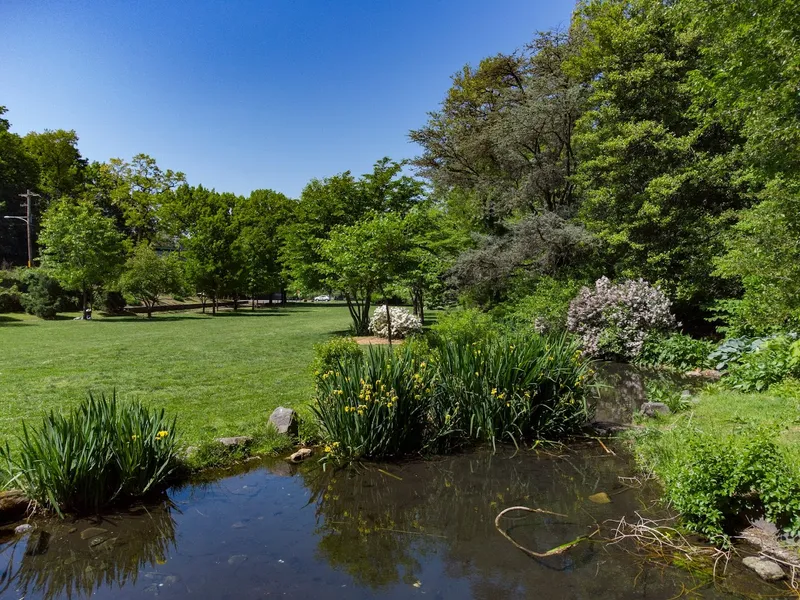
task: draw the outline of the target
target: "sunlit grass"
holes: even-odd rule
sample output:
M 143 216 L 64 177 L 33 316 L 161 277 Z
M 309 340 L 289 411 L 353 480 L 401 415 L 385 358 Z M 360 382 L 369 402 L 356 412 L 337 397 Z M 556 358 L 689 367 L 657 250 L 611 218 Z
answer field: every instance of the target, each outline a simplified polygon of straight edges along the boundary
M 263 431 L 271 410 L 280 405 L 305 410 L 314 389 L 308 368 L 313 358 L 313 345 L 348 328 L 350 319 L 345 306 L 307 306 L 278 309 L 225 311 L 214 317 L 197 313 L 156 314 L 151 321 L 141 317 L 97 318 L 89 322 L 71 320 L 43 321 L 24 315 L 0 315 L 0 441 L 16 445 L 22 418 L 38 420 L 46 411 L 65 411 L 79 404 L 89 391 L 110 394 L 115 388 L 120 399 L 133 398 L 177 416 L 184 443 L 193 444 L 216 437 L 254 434 Z

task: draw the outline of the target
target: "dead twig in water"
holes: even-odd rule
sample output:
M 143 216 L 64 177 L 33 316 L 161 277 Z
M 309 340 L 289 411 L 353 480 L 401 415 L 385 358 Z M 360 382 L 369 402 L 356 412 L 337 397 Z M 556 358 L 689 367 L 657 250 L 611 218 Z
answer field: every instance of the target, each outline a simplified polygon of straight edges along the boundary
M 498 531 L 510 542 L 517 548 L 530 556 L 538 558 L 543 558 L 560 554 L 581 542 L 590 539 L 600 531 L 599 526 L 594 532 L 587 536 L 581 536 L 573 540 L 542 553 L 537 552 L 529 549 L 516 542 L 500 525 L 500 519 L 509 512 L 516 511 L 524 511 L 534 513 L 544 514 L 568 518 L 568 515 L 563 514 L 536 508 L 532 508 L 521 506 L 515 506 L 504 509 L 500 512 L 495 519 L 495 525 Z

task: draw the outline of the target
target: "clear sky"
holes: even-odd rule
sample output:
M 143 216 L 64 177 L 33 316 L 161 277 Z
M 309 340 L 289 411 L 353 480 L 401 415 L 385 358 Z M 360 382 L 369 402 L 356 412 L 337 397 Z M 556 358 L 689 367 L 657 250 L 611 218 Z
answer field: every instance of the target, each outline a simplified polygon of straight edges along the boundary
M 190 183 L 243 194 L 258 188 L 273 188 L 296 198 L 309 179 L 349 170 L 364 174 L 378 157 L 411 158 L 420 150 L 407 139 L 408 130 L 424 125 L 427 111 L 435 110 L 449 88 L 451 75 L 465 64 L 499 52 L 510 52 L 528 42 L 535 31 L 569 23 L 573 0 L 251 0 L 62 0 L 0 0 L 0 105 L 7 105 L 13 132 L 61 128 L 77 130 L 83 155 L 93 161 L 145 152 L 156 158 L 161 167 L 184 171 Z

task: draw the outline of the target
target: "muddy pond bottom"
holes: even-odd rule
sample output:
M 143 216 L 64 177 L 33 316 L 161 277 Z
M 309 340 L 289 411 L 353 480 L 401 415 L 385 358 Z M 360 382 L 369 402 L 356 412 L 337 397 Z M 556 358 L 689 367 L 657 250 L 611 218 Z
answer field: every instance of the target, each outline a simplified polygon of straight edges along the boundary
M 173 489 L 159 506 L 140 506 L 99 519 L 70 521 L 38 520 L 33 531 L 20 538 L 0 531 L 0 598 L 211 598 L 215 599 L 300 598 L 556 599 L 693 598 L 741 598 L 729 592 L 731 580 L 742 580 L 733 587 L 743 593 L 775 594 L 743 572 L 718 580 L 659 564 L 619 546 L 600 542 L 603 533 L 556 556 L 536 560 L 517 549 L 495 529 L 494 519 L 503 508 L 520 505 L 566 515 L 516 513 L 502 520 L 503 527 L 519 544 L 541 553 L 594 531 L 604 522 L 648 510 L 655 498 L 653 489 L 627 487 L 618 477 L 633 474 L 632 465 L 619 449 L 612 455 L 595 441 L 544 451 L 489 450 L 425 461 L 385 465 L 368 464 L 334 472 L 322 470 L 314 461 L 298 467 L 279 461 L 252 463 L 238 473 Z

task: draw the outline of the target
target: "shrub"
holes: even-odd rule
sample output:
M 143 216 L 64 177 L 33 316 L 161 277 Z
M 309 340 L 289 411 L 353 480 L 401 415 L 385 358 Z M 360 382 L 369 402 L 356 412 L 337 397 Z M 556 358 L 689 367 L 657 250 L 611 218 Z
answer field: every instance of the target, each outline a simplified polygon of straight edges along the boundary
M 20 312 L 23 310 L 21 302 L 22 297 L 21 282 L 17 271 L 10 271 L 0 271 L 0 313 L 7 312 Z
M 558 332 L 566 329 L 567 319 L 570 303 L 579 291 L 582 283 L 574 280 L 561 281 L 551 277 L 541 277 L 536 282 L 533 293 L 520 298 L 508 304 L 504 312 L 504 317 L 518 327 L 534 329 L 537 333 Z
M 744 392 L 765 391 L 772 385 L 780 382 L 792 375 L 800 375 L 800 343 L 784 335 L 769 339 L 758 345 L 755 350 L 744 354 L 734 363 L 729 368 L 725 381 L 728 386 Z
M 57 281 L 38 269 L 29 269 L 21 276 L 27 287 L 27 291 L 22 297 L 22 304 L 28 314 L 32 314 L 43 319 L 52 319 L 56 317 L 57 313 L 66 311 L 74 307 L 70 298 Z
M 693 430 L 684 430 L 644 443 L 644 459 L 651 461 L 651 467 L 664 483 L 667 499 L 680 514 L 685 525 L 719 543 L 726 544 L 734 520 L 741 520 L 743 515 L 761 514 L 792 535 L 800 534 L 800 479 L 796 471 L 792 469 L 785 453 L 776 443 L 774 434 L 765 430 L 741 431 L 734 434 L 721 435 Z
M 57 511 L 94 512 L 118 499 L 139 497 L 157 489 L 167 481 L 177 467 L 175 420 L 169 421 L 163 412 L 150 411 L 138 402 L 118 403 L 115 396 L 95 398 L 91 396 L 67 415 L 52 413 L 44 417 L 40 427 L 28 427 L 24 422 L 19 451 L 13 454 L 8 445 L 0 449 L 0 460 L 10 480 L 41 505 Z
M 121 314 L 125 312 L 125 308 L 127 304 L 125 297 L 120 291 L 113 291 L 103 290 L 95 294 L 94 305 L 97 308 L 109 314 Z
M 654 334 L 647 337 L 640 353 L 636 360 L 637 364 L 655 367 L 669 367 L 682 371 L 686 371 L 698 368 L 702 369 L 709 368 L 713 364 L 709 357 L 714 348 L 713 342 L 695 339 L 687 335 L 675 333 L 670 335 Z
M 387 316 L 387 305 L 377 307 L 369 324 L 369 329 L 377 336 L 385 338 L 389 338 L 389 315 L 391 319 L 391 328 L 392 338 L 403 338 L 422 331 L 422 324 L 419 318 L 406 309 L 401 307 L 389 307 Z
M 500 328 L 490 315 L 477 309 L 459 309 L 445 312 L 439 316 L 437 322 L 431 328 L 434 342 L 438 345 L 442 343 L 453 343 L 467 345 L 480 340 L 488 339 L 498 334 Z
M 758 338 L 740 337 L 726 339 L 718 345 L 716 349 L 709 354 L 709 359 L 717 370 L 724 372 L 732 365 L 739 362 L 745 354 L 756 351 L 768 338 Z
M 329 453 L 346 458 L 379 458 L 409 454 L 420 450 L 424 436 L 426 410 L 430 403 L 433 370 L 423 361 L 419 361 L 410 349 L 401 346 L 394 351 L 388 349 L 370 347 L 363 359 L 352 357 L 341 362 L 318 378 L 313 410 L 320 423 L 324 437 L 329 443 L 326 449 Z
M 678 413 L 685 410 L 690 406 L 690 402 L 682 396 L 682 390 L 680 390 L 673 385 L 660 383 L 653 381 L 645 384 L 647 400 L 651 402 L 660 402 L 666 405 L 672 413 Z
M 363 357 L 363 351 L 354 338 L 350 337 L 335 337 L 325 342 L 314 345 L 315 358 L 312 364 L 312 368 L 316 377 L 337 367 L 341 363 L 359 360 Z
M 584 286 L 570 305 L 567 322 L 568 330 L 577 333 L 581 338 L 585 351 L 592 356 L 610 358 L 635 359 L 641 352 L 648 335 L 674 327 L 676 322 L 670 310 L 671 303 L 664 293 L 643 280 L 629 280 L 614 284 L 608 278 L 604 277 L 596 281 L 594 290 Z

